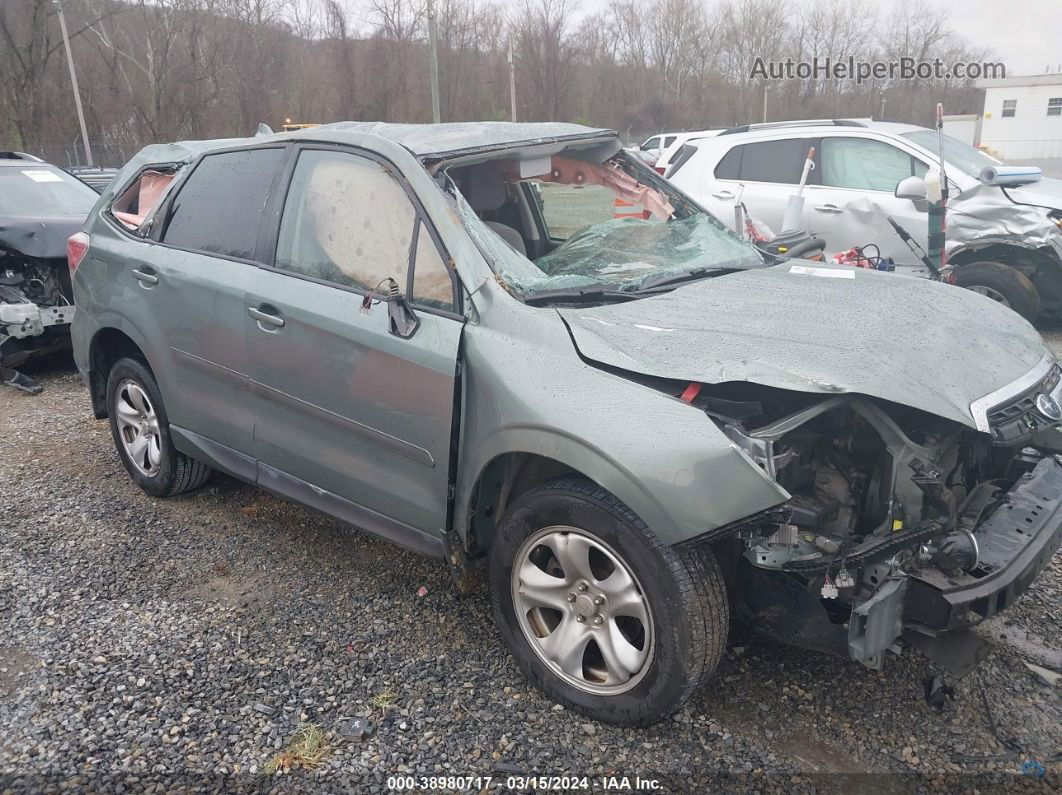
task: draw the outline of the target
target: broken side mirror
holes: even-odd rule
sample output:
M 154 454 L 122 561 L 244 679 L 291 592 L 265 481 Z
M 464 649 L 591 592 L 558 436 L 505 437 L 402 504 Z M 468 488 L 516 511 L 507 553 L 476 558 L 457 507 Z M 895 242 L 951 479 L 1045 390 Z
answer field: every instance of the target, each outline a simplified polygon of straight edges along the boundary
M 420 323 L 419 318 L 403 296 L 395 292 L 387 295 L 385 299 L 387 303 L 389 332 L 394 335 L 404 339 L 410 338 L 418 330 Z
M 902 180 L 897 184 L 894 195 L 900 199 L 907 199 L 912 201 L 918 210 L 923 211 L 928 210 L 928 190 L 926 182 L 922 178 L 915 176 L 911 176 Z

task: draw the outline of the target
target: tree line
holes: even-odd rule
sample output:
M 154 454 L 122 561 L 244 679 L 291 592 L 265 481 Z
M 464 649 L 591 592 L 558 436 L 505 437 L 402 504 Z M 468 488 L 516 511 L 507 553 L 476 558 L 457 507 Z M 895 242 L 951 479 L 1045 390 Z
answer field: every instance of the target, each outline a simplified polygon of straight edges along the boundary
M 930 125 L 936 103 L 943 101 L 949 114 L 980 111 L 980 97 L 972 82 L 925 78 L 767 80 L 752 76 L 758 61 L 810 61 L 816 56 L 863 61 L 942 60 L 946 63 L 989 61 L 992 52 L 972 45 L 950 29 L 944 16 L 913 0 L 881 6 L 869 0 L 819 0 L 805 5 L 779 0 L 611 0 L 587 12 L 574 0 L 523 0 L 515 4 L 483 0 L 434 0 L 442 121 L 510 119 L 510 56 L 514 72 L 516 121 L 569 121 L 616 129 L 631 140 L 661 130 L 699 129 L 790 118 L 879 117 Z M 117 165 L 147 142 L 250 135 L 260 123 L 372 120 L 415 122 L 431 121 L 427 0 L 63 0 L 90 138 L 101 159 Z M 79 128 L 53 0 L 2 0 L 0 14 L 0 147 L 37 152 L 64 165 L 78 158 Z

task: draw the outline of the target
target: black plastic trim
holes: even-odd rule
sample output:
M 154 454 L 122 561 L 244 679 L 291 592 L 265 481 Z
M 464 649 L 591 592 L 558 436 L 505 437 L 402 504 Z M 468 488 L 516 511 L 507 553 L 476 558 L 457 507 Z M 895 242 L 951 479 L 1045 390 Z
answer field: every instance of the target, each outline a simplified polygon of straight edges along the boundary
M 439 560 L 446 560 L 442 535 L 423 531 L 305 482 L 266 464 L 258 462 L 258 486 L 334 518 L 357 529 L 365 531 L 408 549 Z

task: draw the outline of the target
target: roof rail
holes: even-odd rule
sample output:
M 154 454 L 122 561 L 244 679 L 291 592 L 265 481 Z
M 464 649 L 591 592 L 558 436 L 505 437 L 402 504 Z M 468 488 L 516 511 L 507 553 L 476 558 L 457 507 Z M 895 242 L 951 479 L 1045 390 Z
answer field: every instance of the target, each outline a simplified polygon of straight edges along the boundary
M 45 162 L 37 157 L 21 152 L 6 150 L 0 150 L 0 159 L 15 160 L 26 160 L 36 162 Z
M 735 134 L 758 130 L 781 128 L 799 126 L 810 126 L 827 125 L 847 127 L 867 127 L 865 123 L 859 121 L 847 119 L 817 119 L 813 120 L 796 120 L 749 124 L 728 128 L 718 135 Z

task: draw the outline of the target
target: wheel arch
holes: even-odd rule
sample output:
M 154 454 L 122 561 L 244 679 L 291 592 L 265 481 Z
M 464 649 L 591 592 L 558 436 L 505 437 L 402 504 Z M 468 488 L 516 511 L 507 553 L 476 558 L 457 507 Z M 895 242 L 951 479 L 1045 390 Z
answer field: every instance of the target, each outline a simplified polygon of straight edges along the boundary
M 1037 291 L 1043 312 L 1057 317 L 1062 311 L 1062 257 L 1054 246 L 1038 246 L 1022 241 L 1010 238 L 993 237 L 974 241 L 958 248 L 949 255 L 949 261 L 960 270 L 964 265 L 980 261 L 993 261 L 1012 267 L 1030 280 Z
M 1036 275 L 1040 267 L 1054 265 L 1057 269 L 1061 264 L 1057 257 L 1053 258 L 1039 247 L 1016 238 L 998 237 L 986 237 L 960 245 L 948 253 L 948 262 L 957 267 L 980 261 L 992 261 L 1012 267 L 1031 278 Z
M 88 381 L 94 416 L 98 419 L 105 419 L 108 415 L 106 401 L 106 385 L 109 371 L 118 360 L 125 357 L 135 358 L 144 361 L 150 369 L 150 364 L 142 346 L 123 330 L 113 326 L 107 326 L 96 331 L 89 344 L 89 360 Z
M 483 457 L 481 465 L 472 465 L 476 475 L 465 483 L 458 482 L 453 528 L 459 536 L 463 547 L 473 558 L 489 550 L 495 528 L 509 503 L 533 487 L 560 477 L 578 477 L 606 490 L 629 507 L 648 525 L 667 538 L 670 523 L 662 506 L 637 480 L 633 474 L 579 440 L 550 431 L 540 430 L 506 446 L 498 448 Z

